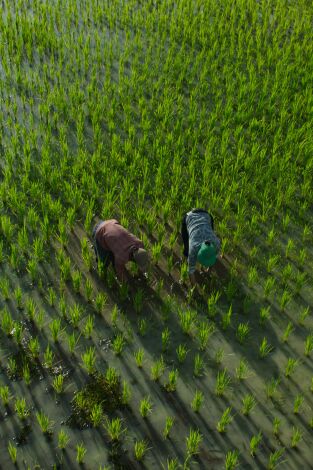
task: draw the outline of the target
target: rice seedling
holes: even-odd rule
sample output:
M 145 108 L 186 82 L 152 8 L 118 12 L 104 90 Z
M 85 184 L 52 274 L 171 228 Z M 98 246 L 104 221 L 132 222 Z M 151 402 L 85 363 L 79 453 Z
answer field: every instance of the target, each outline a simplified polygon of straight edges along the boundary
M 72 278 L 73 288 L 76 293 L 79 293 L 81 288 L 82 278 L 82 273 L 78 270 L 76 270 L 71 274 Z
M 163 438 L 165 439 L 169 438 L 170 433 L 172 428 L 175 421 L 174 417 L 168 416 L 166 418 L 165 425 L 163 431 Z
M 20 346 L 21 346 L 23 338 L 24 328 L 22 324 L 17 322 L 14 322 L 12 332 L 17 345 Z
M 72 333 L 67 335 L 67 341 L 69 350 L 71 354 L 74 354 L 76 348 L 80 337 L 80 335 L 75 336 L 75 332 Z
M 304 348 L 304 355 L 308 357 L 311 353 L 313 349 L 313 332 L 306 337 Z
M 294 414 L 299 414 L 299 411 L 304 401 L 304 396 L 302 394 L 298 394 L 295 398 L 294 400 L 293 409 Z
M 87 449 L 85 448 L 83 443 L 81 443 L 76 445 L 76 460 L 78 464 L 82 464 L 84 461 L 85 456 L 87 451 Z
M 272 352 L 273 348 L 268 342 L 266 337 L 264 337 L 259 347 L 259 356 L 262 360 L 264 358 Z
M 38 337 L 33 337 L 35 338 L 30 338 L 28 345 L 29 350 L 32 357 L 32 358 L 37 359 L 39 358 L 40 348 L 39 340 Z
M 225 470 L 232 470 L 236 468 L 239 464 L 239 451 L 237 450 L 233 450 L 235 451 L 228 451 L 225 457 Z
M 140 336 L 145 336 L 145 335 L 147 331 L 148 326 L 147 324 L 147 320 L 145 318 L 141 318 L 139 319 L 138 320 L 138 328 Z
M 142 368 L 144 356 L 144 350 L 141 348 L 134 352 L 134 356 L 136 363 L 136 364 L 138 368 Z
M 283 333 L 282 337 L 282 341 L 285 342 L 287 342 L 290 335 L 294 330 L 294 326 L 293 326 L 292 322 L 289 322 L 286 328 Z
M 2 402 L 3 406 L 7 407 L 9 404 L 9 402 L 11 399 L 12 398 L 9 391 L 9 387 L 7 386 L 1 385 L 0 388 L 0 398 Z
M 278 386 L 280 383 L 280 378 L 274 379 L 276 378 L 272 378 L 271 380 L 266 383 L 266 387 L 265 390 L 267 398 L 273 398 L 277 393 Z
M 293 374 L 295 370 L 299 365 L 299 360 L 297 359 L 292 358 L 288 358 L 287 365 L 286 363 L 285 370 L 285 376 L 289 378 Z
M 308 316 L 310 312 L 309 306 L 308 306 L 301 311 L 299 315 L 298 323 L 302 326 L 304 325 L 305 321 Z
M 285 289 L 282 294 L 279 301 L 280 310 L 283 312 L 284 312 L 287 306 L 290 302 L 292 298 L 291 294 L 290 293 L 287 289 Z
M 145 418 L 152 412 L 152 405 L 151 401 L 150 396 L 145 396 L 140 402 L 139 410 L 142 417 Z
M 105 304 L 106 306 L 107 300 L 107 295 L 102 292 L 98 292 L 95 299 L 95 304 L 97 313 L 101 314 L 103 311 Z
M 63 332 L 65 330 L 61 328 L 61 319 L 57 318 L 56 318 L 52 320 L 49 325 L 50 330 L 54 343 L 58 343 L 60 338 L 60 336 Z
M 55 305 L 56 299 L 56 294 L 55 290 L 51 287 L 49 287 L 47 291 L 47 295 L 46 297 L 49 305 L 52 307 Z
M 292 431 L 291 442 L 291 448 L 294 448 L 298 446 L 299 442 L 303 439 L 303 435 L 302 431 L 298 428 L 297 427 L 293 427 Z
M 231 323 L 232 309 L 232 304 L 231 304 L 227 312 L 222 315 L 222 328 L 225 332 L 226 331 L 228 327 L 229 327 Z
M 87 370 L 88 374 L 92 374 L 95 370 L 95 364 L 96 360 L 95 349 L 94 347 L 90 347 L 86 349 L 86 350 L 81 356 L 81 358 L 83 362 L 83 367 Z
M 178 470 L 180 468 L 180 464 L 178 462 L 177 458 L 173 458 L 171 459 L 167 459 L 166 464 L 166 470 Z M 165 469 L 164 465 L 162 463 L 162 468 Z
M 119 310 L 117 305 L 114 305 L 114 306 L 111 312 L 111 322 L 113 327 L 116 328 L 117 328 L 117 322 L 119 314 Z
M 5 300 L 5 301 L 9 299 L 10 286 L 9 279 L 5 277 L 1 278 L 0 279 L 0 289 L 2 296 L 3 300 Z
M 198 413 L 203 403 L 204 399 L 204 395 L 202 391 L 198 390 L 196 390 L 195 394 L 191 403 L 191 407 L 193 410 L 194 411 Z
M 268 277 L 265 282 L 264 285 L 263 289 L 264 293 L 264 298 L 267 299 L 274 293 L 275 282 L 275 278 L 273 277 Z M 261 309 L 262 311 L 262 308 Z
M 244 380 L 248 378 L 251 374 L 248 364 L 245 359 L 241 359 L 238 366 L 236 367 L 235 374 L 237 379 L 240 380 Z
M 184 362 L 189 351 L 188 352 L 187 348 L 185 344 L 179 344 L 179 345 L 176 349 L 176 353 L 178 361 L 181 363 L 183 363 Z
M 135 294 L 134 296 L 133 303 L 134 308 L 136 313 L 138 314 L 142 311 L 143 307 L 143 295 L 144 293 L 142 289 L 138 289 Z
M 34 321 L 36 312 L 36 305 L 33 299 L 31 298 L 30 298 L 26 300 L 25 305 L 25 312 L 27 316 L 30 321 Z
M 74 304 L 69 310 L 69 320 L 73 327 L 73 328 L 77 328 L 79 323 L 81 319 L 82 313 L 80 306 L 78 304 Z
M 23 307 L 23 297 L 22 290 L 19 285 L 18 287 L 15 288 L 13 293 L 16 303 L 18 309 L 22 309 Z
M 214 333 L 215 329 L 215 327 L 213 323 L 209 323 L 205 321 L 199 324 L 197 335 L 197 338 L 199 342 L 199 347 L 202 352 L 206 349 L 210 336 Z
M 208 314 L 210 318 L 214 318 L 217 313 L 217 303 L 219 299 L 221 296 L 221 292 L 219 291 L 214 291 L 216 292 L 212 292 L 208 298 L 207 302 Z
M 36 412 L 36 418 L 41 430 L 43 434 L 50 434 L 53 432 L 53 428 L 54 422 L 46 415 L 41 411 L 40 412 Z
M 23 379 L 26 385 L 29 386 L 31 382 L 31 375 L 28 363 L 23 366 L 22 373 Z
M 121 355 L 126 343 L 124 335 L 121 333 L 119 333 L 115 338 L 112 343 L 112 348 L 115 355 Z
M 60 431 L 58 434 L 58 448 L 63 451 L 65 450 L 67 446 L 70 441 L 70 437 L 68 435 L 64 430 L 60 430 Z
M 111 441 L 120 441 L 122 436 L 126 432 L 126 428 L 123 428 L 122 422 L 121 418 L 117 417 L 117 418 L 108 419 L 107 417 L 105 420 L 104 427 Z
M 62 374 L 58 374 L 53 380 L 52 382 L 52 386 L 54 390 L 57 394 L 61 394 L 63 392 L 64 388 L 64 377 Z
M 84 325 L 83 329 L 83 333 L 86 338 L 89 339 L 91 338 L 94 328 L 94 317 L 90 315 L 89 314 Z
M 240 323 L 237 328 L 236 332 L 236 336 L 240 344 L 243 344 L 245 341 L 250 331 L 249 323 Z
M 253 458 L 254 457 L 258 449 L 263 437 L 263 436 L 260 430 L 259 433 L 256 435 L 252 436 L 252 437 L 250 440 L 250 445 L 249 443 L 250 450 L 250 454 Z
M 269 470 L 273 470 L 283 463 L 283 461 L 281 460 L 284 454 L 285 450 L 286 449 L 282 448 L 275 451 L 276 452 L 271 452 L 268 463 L 267 468 Z
M 18 416 L 18 418 L 22 421 L 26 420 L 26 418 L 30 415 L 30 411 L 28 407 L 27 406 L 25 398 L 18 399 L 18 397 L 15 402 L 14 408 Z
M 228 425 L 232 422 L 233 418 L 232 414 L 231 416 L 232 407 L 227 407 L 223 413 L 220 420 L 218 422 L 216 428 L 219 433 L 225 433 Z
M 244 396 L 242 400 L 242 404 L 241 413 L 246 416 L 250 414 L 250 413 L 255 407 L 257 403 L 257 402 L 253 395 L 249 394 L 248 394 Z
M 137 461 L 142 461 L 147 452 L 150 448 L 148 446 L 148 442 L 145 440 L 138 440 L 140 441 L 135 441 L 134 448 L 134 456 Z
M 1 312 L 1 327 L 5 335 L 10 336 L 12 333 L 14 326 L 14 322 L 10 313 L 7 309 L 8 308 L 4 308 Z
M 215 392 L 217 396 L 223 396 L 229 389 L 231 381 L 231 378 L 228 373 L 227 369 L 222 370 L 224 371 L 218 371 L 215 387 Z
M 93 288 L 92 284 L 89 279 L 86 279 L 85 286 L 85 294 L 87 302 L 91 302 L 93 295 Z
M 217 365 L 219 365 L 223 362 L 225 354 L 225 352 L 223 348 L 218 348 L 215 353 L 215 361 Z
M 152 380 L 157 381 L 158 381 L 163 374 L 165 369 L 165 366 L 163 356 L 161 356 L 158 360 L 153 363 L 151 367 L 151 376 Z
M 186 458 L 185 462 L 198 453 L 200 445 L 203 439 L 203 437 L 199 430 L 190 428 L 189 433 L 189 434 L 186 438 Z
M 197 353 L 194 358 L 194 366 L 193 373 L 195 377 L 199 377 L 203 374 L 204 366 L 204 361 L 201 355 Z
M 180 310 L 178 311 L 180 324 L 182 330 L 184 334 L 188 335 L 192 335 L 194 331 L 197 314 L 195 311 L 190 310 L 182 311 L 184 310 Z
M 161 335 L 162 341 L 162 352 L 166 352 L 168 350 L 170 343 L 170 336 L 171 336 L 170 332 L 168 328 L 166 328 L 162 331 Z
M 121 401 L 123 405 L 128 405 L 130 401 L 131 397 L 131 390 L 129 385 L 124 379 L 122 386 L 122 392 Z
M 178 375 L 178 370 L 176 369 L 172 369 L 174 370 L 169 371 L 167 384 L 166 382 L 165 387 L 165 389 L 169 392 L 173 392 L 176 390 Z

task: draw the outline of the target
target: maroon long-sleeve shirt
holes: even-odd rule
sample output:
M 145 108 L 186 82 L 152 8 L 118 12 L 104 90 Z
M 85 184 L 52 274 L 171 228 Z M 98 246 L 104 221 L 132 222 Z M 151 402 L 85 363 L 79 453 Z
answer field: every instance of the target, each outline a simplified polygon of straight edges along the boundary
M 131 258 L 134 251 L 140 248 L 144 248 L 143 242 L 118 223 L 117 219 L 111 219 L 103 222 L 99 227 L 96 233 L 96 237 L 97 241 L 104 249 L 112 252 L 114 256 L 114 261 L 116 273 L 119 279 L 123 280 L 125 276 L 125 265 Z

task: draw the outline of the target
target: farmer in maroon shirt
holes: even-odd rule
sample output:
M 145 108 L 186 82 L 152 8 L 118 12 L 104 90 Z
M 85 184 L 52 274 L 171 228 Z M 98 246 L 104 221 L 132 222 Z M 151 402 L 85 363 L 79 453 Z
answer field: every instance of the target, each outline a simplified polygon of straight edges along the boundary
M 112 263 L 118 278 L 121 281 L 125 281 L 127 277 L 125 266 L 126 263 L 133 260 L 138 266 L 141 272 L 145 273 L 147 271 L 149 262 L 148 254 L 144 248 L 142 241 L 137 238 L 121 225 L 119 223 L 116 219 L 109 219 L 111 220 L 101 221 L 93 228 L 92 236 L 97 262 L 99 258 L 103 262 L 105 267 L 107 267 Z

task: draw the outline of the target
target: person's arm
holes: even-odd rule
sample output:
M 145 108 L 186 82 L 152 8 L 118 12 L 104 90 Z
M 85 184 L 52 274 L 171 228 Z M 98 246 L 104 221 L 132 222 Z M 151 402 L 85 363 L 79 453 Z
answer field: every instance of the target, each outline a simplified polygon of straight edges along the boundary
M 120 282 L 126 282 L 127 280 L 127 272 L 124 264 L 117 261 L 115 261 L 114 266 L 117 277 Z

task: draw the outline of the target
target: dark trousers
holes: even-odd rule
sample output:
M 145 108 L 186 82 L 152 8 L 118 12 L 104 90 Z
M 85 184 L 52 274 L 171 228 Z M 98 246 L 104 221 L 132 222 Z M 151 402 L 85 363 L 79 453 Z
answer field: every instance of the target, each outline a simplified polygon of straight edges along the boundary
M 183 241 L 184 249 L 183 248 L 183 253 L 185 257 L 188 257 L 189 253 L 189 237 L 186 219 L 187 221 L 187 213 L 185 213 L 182 220 L 181 233 Z M 191 210 L 194 213 L 208 213 L 206 210 L 199 208 Z M 211 224 L 213 231 L 214 229 L 214 222 L 213 215 L 209 214 L 211 219 Z
M 96 257 L 96 261 L 100 260 L 104 265 L 105 268 L 107 268 L 112 264 L 114 268 L 114 256 L 112 252 L 108 250 L 105 250 L 98 242 L 96 238 L 96 233 L 98 228 L 103 221 L 100 221 L 99 223 L 94 226 L 92 233 L 92 238 L 93 246 L 95 253 Z

